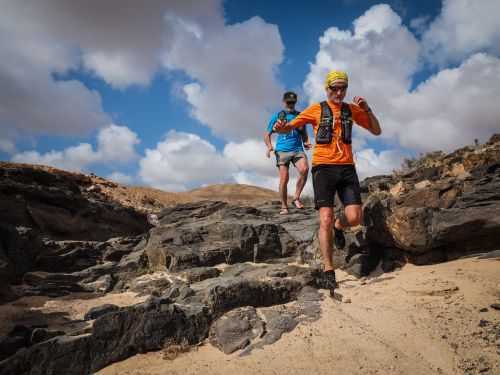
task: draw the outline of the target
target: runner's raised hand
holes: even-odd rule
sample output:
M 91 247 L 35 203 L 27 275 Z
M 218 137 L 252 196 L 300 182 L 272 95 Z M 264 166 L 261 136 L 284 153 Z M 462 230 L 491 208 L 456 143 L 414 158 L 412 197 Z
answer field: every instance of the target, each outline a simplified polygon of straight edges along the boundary
M 354 103 L 360 107 L 362 109 L 366 111 L 370 109 L 369 108 L 367 101 L 364 98 L 359 96 L 355 96 L 353 99 Z
M 286 121 L 278 119 L 275 123 L 273 127 L 273 131 L 279 132 L 284 130 L 284 128 L 286 125 Z

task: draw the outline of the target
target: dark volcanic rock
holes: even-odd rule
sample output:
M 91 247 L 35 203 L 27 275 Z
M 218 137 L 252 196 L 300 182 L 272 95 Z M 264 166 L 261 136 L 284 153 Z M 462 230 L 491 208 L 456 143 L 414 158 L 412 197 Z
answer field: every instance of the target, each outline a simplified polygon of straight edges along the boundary
M 84 175 L 52 175 L 48 172 L 0 165 L 0 285 L 25 281 L 14 289 L 27 294 L 58 296 L 79 292 L 105 293 L 111 290 L 130 290 L 150 296 L 144 303 L 126 307 L 101 307 L 86 316 L 94 322 L 79 321 L 64 335 L 50 327 L 19 327 L 0 341 L 0 351 L 4 359 L 0 364 L 0 374 L 90 374 L 109 364 L 139 353 L 181 345 L 194 345 L 208 338 L 225 353 L 243 349 L 241 355 L 274 342 L 301 322 L 319 319 L 322 282 L 317 234 L 318 214 L 311 207 L 301 210 L 291 209 L 289 215 L 278 215 L 279 205 L 272 202 L 256 207 L 240 207 L 221 202 L 196 202 L 168 208 L 159 213 L 159 225 L 149 230 L 143 215 L 104 199 L 99 189 L 91 189 Z M 408 261 L 421 264 L 451 259 L 479 251 L 484 252 L 500 248 L 500 142 L 493 140 L 484 146 L 463 148 L 451 154 L 432 153 L 417 161 L 408 161 L 408 168 L 391 176 L 376 176 L 362 182 L 365 227 L 346 230 L 346 248 L 334 252 L 334 263 L 353 275 L 365 276 L 379 264 L 384 272 L 391 271 Z M 292 265 L 294 261 L 310 263 L 304 266 Z
M 31 332 L 30 344 L 33 345 L 41 342 L 46 341 L 54 337 L 63 335 L 66 333 L 63 331 L 56 331 L 50 330 L 43 328 L 36 328 Z
M 44 295 L 54 297 L 66 295 L 77 292 L 85 292 L 86 290 L 79 284 L 80 278 L 72 274 L 54 273 L 49 273 L 40 271 L 38 272 L 29 272 L 24 275 L 23 281 L 28 287 L 24 293 L 28 295 Z
M 30 339 L 32 331 L 30 328 L 22 325 L 16 325 L 6 336 L 0 339 L 0 361 L 12 355 L 22 348 L 30 345 Z
M 212 203 L 204 210 L 205 203 L 201 202 L 196 204 L 180 205 L 170 210 L 161 217 L 159 226 L 151 230 L 146 249 L 151 267 L 158 270 L 164 270 L 179 271 L 187 268 L 212 266 L 222 263 L 232 263 L 248 261 L 263 261 L 269 259 L 289 256 L 295 253 L 298 247 L 297 241 L 281 226 L 276 224 L 257 209 L 241 207 L 235 207 L 225 204 Z M 192 217 L 182 216 L 181 220 L 172 223 L 172 217 L 179 217 L 178 213 L 195 212 L 197 220 Z
M 129 283 L 129 289 L 134 292 L 138 293 L 141 295 L 152 295 L 161 294 L 167 290 L 172 286 L 172 282 L 168 278 L 164 277 L 150 277 L 149 275 L 145 275 L 132 280 Z
M 9 220 L 2 221 L 0 216 L 0 260 L 3 264 L 3 270 L 0 269 L 0 273 L 9 281 L 19 281 L 23 274 L 33 269 L 35 261 L 41 249 L 41 242 L 38 237 L 38 232 L 32 228 L 12 225 Z M 2 210 L 0 210 L 1 217 Z
M 180 276 L 186 279 L 189 284 L 202 281 L 210 278 L 214 278 L 219 276 L 221 272 L 217 268 L 209 267 L 194 267 L 196 268 L 191 268 L 184 271 L 180 272 Z
M 27 165 L 0 163 L 0 208 L 0 223 L 8 223 L 17 227 L 33 228 L 37 232 L 49 235 L 52 239 L 66 240 L 103 241 L 113 237 L 143 233 L 149 227 L 145 215 L 111 201 L 95 192 L 88 192 L 87 188 L 92 184 L 87 176 L 59 171 L 54 173 Z
M 166 291 L 162 296 L 167 299 L 172 301 L 179 300 L 183 300 L 194 295 L 195 294 L 194 290 L 190 288 L 187 284 L 179 280 L 175 280 L 172 284 Z
M 492 250 L 499 246 L 500 216 L 500 173 L 496 168 L 486 169 L 480 180 L 471 180 L 464 183 L 452 206 L 436 204 L 431 201 L 421 201 L 425 205 L 421 207 L 405 206 L 405 200 L 395 201 L 392 196 L 380 197 L 372 196 L 365 208 L 365 219 L 367 223 L 367 237 L 371 243 L 384 247 L 394 247 L 408 252 L 410 260 L 420 264 L 457 258 L 461 255 L 473 252 Z
M 43 249 L 37 258 L 34 267 L 38 270 L 48 272 L 61 272 L 70 273 L 80 271 L 98 264 L 102 256 L 105 243 L 92 241 L 45 241 Z
M 147 302 L 103 315 L 94 322 L 92 334 L 74 337 L 62 336 L 40 343 L 17 353 L 0 363 L 0 374 L 16 373 L 37 373 L 37 369 L 43 369 L 43 373 L 51 373 L 84 374 L 93 372 L 113 362 L 122 360 L 136 353 L 157 350 L 169 345 L 183 343 L 196 344 L 208 336 L 210 324 L 213 320 L 232 308 L 249 305 L 260 306 L 267 306 L 279 303 L 284 303 L 296 298 L 301 286 L 300 282 L 292 280 L 285 282 L 281 279 L 268 281 L 248 280 L 233 280 L 224 281 L 205 291 L 200 290 L 196 295 L 186 298 L 182 304 L 171 304 L 168 299 L 151 297 Z
M 84 319 L 87 320 L 93 320 L 111 312 L 119 311 L 119 307 L 115 305 L 111 304 L 105 304 L 103 305 L 94 307 L 89 310 L 85 315 Z
M 336 268 L 340 268 L 352 275 L 359 277 L 366 276 L 374 270 L 381 260 L 383 253 L 379 247 L 373 245 L 367 241 L 364 229 L 358 229 L 350 230 L 345 232 L 346 242 L 345 248 L 341 250 L 333 248 L 333 262 Z M 318 268 L 321 266 L 322 260 L 321 252 L 319 248 L 319 241 L 317 235 L 303 253 L 303 259 L 308 263 Z
M 20 336 L 7 336 L 0 339 L 0 361 L 1 361 L 16 353 L 19 350 L 27 346 L 27 341 L 24 337 Z
M 218 319 L 213 323 L 210 332 L 210 342 L 226 354 L 230 354 L 247 346 L 254 338 L 259 337 L 264 334 L 264 323 L 258 316 L 255 307 L 242 307 L 231 311 Z

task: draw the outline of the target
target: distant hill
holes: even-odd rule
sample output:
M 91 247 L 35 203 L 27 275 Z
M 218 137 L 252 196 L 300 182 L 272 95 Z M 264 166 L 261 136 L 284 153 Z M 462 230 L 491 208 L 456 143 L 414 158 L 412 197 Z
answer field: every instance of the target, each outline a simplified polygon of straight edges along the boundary
M 92 174 L 88 175 L 80 173 L 66 171 L 48 166 L 5 162 L 0 162 L 0 169 L 8 168 L 14 170 L 18 169 L 31 170 L 35 175 L 37 171 L 47 172 L 65 179 L 70 179 L 83 189 L 102 194 L 111 200 L 143 212 L 157 211 L 162 208 L 182 203 L 194 202 L 204 200 L 214 200 L 243 205 L 252 205 L 268 201 L 279 200 L 279 194 L 271 190 L 255 186 L 240 184 L 219 184 L 211 185 L 185 192 L 167 192 L 155 188 L 123 185 Z

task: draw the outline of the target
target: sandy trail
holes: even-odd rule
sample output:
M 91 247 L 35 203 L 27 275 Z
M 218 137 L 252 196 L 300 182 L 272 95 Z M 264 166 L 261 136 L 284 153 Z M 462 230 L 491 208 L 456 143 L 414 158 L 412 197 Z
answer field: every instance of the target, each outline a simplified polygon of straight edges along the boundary
M 51 298 L 43 296 L 36 296 L 24 297 L 8 304 L 0 305 L 0 335 L 5 335 L 17 324 L 25 325 L 44 324 L 48 325 L 52 329 L 72 330 L 70 328 L 81 326 L 78 321 L 83 320 L 85 314 L 90 308 L 106 304 L 115 304 L 119 306 L 127 306 L 144 301 L 147 297 L 139 297 L 136 293 L 128 292 L 122 293 L 111 293 L 96 298 L 94 294 L 76 293 L 69 296 L 57 298 Z
M 101 375 L 162 374 L 229 374 L 233 375 L 258 374 L 416 374 L 500 374 L 500 312 L 489 305 L 500 302 L 500 263 L 498 259 L 465 259 L 431 266 L 405 266 L 403 270 L 358 281 L 343 272 L 338 274 L 342 282 L 340 291 L 352 303 L 340 303 L 328 297 L 322 302 L 322 317 L 314 323 L 303 323 L 276 343 L 241 358 L 237 353 L 227 356 L 206 342 L 190 352 L 181 354 L 175 360 L 165 360 L 162 351 L 138 355 L 99 371 Z

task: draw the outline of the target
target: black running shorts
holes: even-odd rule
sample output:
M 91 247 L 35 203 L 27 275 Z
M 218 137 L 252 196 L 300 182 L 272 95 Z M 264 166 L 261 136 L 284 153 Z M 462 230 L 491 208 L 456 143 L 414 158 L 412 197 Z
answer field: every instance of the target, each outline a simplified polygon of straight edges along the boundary
M 355 167 L 351 164 L 347 165 L 324 165 L 313 166 L 312 170 L 315 204 L 316 209 L 323 207 L 333 207 L 334 203 L 335 193 L 337 192 L 340 200 L 344 206 L 355 204 L 358 205 L 362 204 L 359 182 Z

